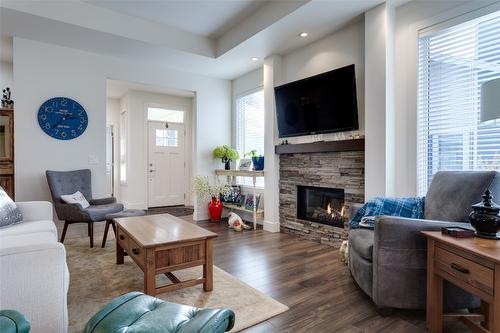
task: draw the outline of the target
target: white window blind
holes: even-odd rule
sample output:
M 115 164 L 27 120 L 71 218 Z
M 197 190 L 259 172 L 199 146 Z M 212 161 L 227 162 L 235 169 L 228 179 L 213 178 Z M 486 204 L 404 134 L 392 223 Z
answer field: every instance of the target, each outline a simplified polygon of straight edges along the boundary
M 492 124 L 480 123 L 480 86 L 485 82 L 500 77 L 500 11 L 453 27 L 419 37 L 418 135 L 418 190 L 420 194 L 425 194 L 434 174 L 438 171 L 447 170 L 500 170 L 500 123 Z
M 264 94 L 262 89 L 240 96 L 236 100 L 236 148 L 240 154 L 240 158 L 243 158 L 245 153 L 248 153 L 253 150 L 256 150 L 258 154 L 264 154 Z M 243 177 L 237 181 L 243 185 L 252 185 L 252 179 Z M 257 186 L 262 187 L 264 186 L 264 182 L 262 178 L 257 178 Z

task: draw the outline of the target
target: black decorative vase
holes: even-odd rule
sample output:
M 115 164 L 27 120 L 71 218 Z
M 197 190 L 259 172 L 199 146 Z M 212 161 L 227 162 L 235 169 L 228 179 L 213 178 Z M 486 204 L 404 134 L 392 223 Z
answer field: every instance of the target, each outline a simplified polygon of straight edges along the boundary
M 230 170 L 231 168 L 231 160 L 227 160 L 225 163 L 225 170 Z
M 469 214 L 469 221 L 476 231 L 475 234 L 478 237 L 486 238 L 491 239 L 500 239 L 498 233 L 500 230 L 500 214 L 499 216 L 500 207 L 492 201 L 492 196 L 489 190 L 487 190 L 482 197 L 483 201 L 472 206 L 473 211 Z

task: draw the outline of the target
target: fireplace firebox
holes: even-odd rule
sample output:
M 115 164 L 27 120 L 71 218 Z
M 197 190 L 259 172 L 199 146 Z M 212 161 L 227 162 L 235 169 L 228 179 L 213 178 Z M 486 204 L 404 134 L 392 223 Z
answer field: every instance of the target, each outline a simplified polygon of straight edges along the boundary
M 303 220 L 344 228 L 344 190 L 337 188 L 330 188 L 307 186 L 297 186 L 297 218 Z

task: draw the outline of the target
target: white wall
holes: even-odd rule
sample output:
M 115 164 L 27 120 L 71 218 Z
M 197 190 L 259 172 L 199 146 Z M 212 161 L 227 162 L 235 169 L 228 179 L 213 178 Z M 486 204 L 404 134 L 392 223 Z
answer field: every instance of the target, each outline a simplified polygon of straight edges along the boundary
M 117 200 L 121 201 L 120 185 L 119 170 L 119 140 L 120 130 L 119 126 L 120 120 L 120 100 L 115 98 L 107 98 L 106 103 L 106 121 L 107 125 L 111 125 L 113 129 L 114 140 L 113 149 L 113 179 L 113 193 Z
M 128 96 L 129 127 L 128 130 L 129 135 L 128 160 L 127 168 L 128 172 L 127 182 L 121 186 L 121 200 L 130 208 L 143 209 L 147 209 L 148 183 L 148 169 L 147 165 L 148 159 L 147 123 L 147 107 L 151 106 L 156 107 L 162 107 L 181 110 L 185 111 L 185 128 L 187 133 L 185 142 L 186 152 L 186 163 L 188 167 L 186 171 L 186 194 L 187 204 L 192 204 L 190 185 L 192 172 L 191 167 L 193 144 L 192 139 L 193 135 L 190 124 L 193 117 L 193 99 L 188 97 L 173 96 L 171 95 L 137 91 L 129 91 Z
M 0 89 L 5 89 L 3 88 L 9 87 L 13 89 L 13 64 L 9 62 L 1 61 L 0 62 Z M 15 93 L 16 92 L 12 91 L 12 95 L 11 97 L 15 102 Z
M 115 58 L 18 38 L 14 38 L 14 88 L 17 96 L 23 96 L 16 100 L 15 127 L 16 198 L 20 200 L 41 200 L 50 198 L 44 174 L 46 169 L 67 170 L 82 168 L 91 168 L 93 175 L 93 193 L 97 197 L 105 194 L 105 143 L 106 107 L 106 78 L 169 88 L 188 90 L 196 92 L 196 102 L 193 122 L 195 134 L 193 146 L 193 174 L 211 175 L 217 164 L 211 157 L 211 151 L 214 146 L 230 142 L 231 87 L 229 81 L 210 78 L 174 70 L 161 69 L 142 63 L 132 63 Z M 47 99 L 54 96 L 67 96 L 78 100 L 86 109 L 89 116 L 89 125 L 85 133 L 76 139 L 65 142 L 53 139 L 42 132 L 37 123 L 36 116 L 39 106 Z M 97 164 L 89 164 L 89 157 L 97 159 Z
M 365 74 L 364 54 L 365 50 L 364 39 L 364 21 L 360 21 L 349 25 L 333 34 L 283 56 L 282 61 L 283 71 L 281 84 L 288 83 L 355 63 L 357 91 L 359 124 L 360 128 L 360 133 L 364 133 L 365 117 Z M 357 131 L 349 132 L 305 136 L 292 138 L 287 138 L 290 143 L 308 142 L 313 141 L 342 139 L 351 134 L 358 133 Z

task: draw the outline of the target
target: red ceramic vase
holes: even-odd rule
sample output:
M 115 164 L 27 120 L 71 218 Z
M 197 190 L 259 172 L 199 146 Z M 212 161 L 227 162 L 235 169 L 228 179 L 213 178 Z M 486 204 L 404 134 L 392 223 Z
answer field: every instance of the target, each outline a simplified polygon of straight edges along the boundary
M 210 216 L 210 220 L 213 222 L 222 220 L 221 219 L 223 209 L 223 205 L 221 201 L 216 198 L 214 196 L 210 202 L 209 201 L 208 208 Z

